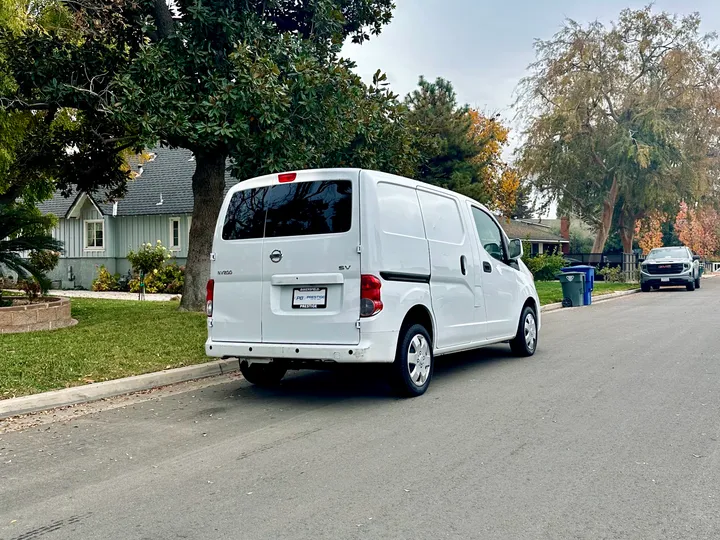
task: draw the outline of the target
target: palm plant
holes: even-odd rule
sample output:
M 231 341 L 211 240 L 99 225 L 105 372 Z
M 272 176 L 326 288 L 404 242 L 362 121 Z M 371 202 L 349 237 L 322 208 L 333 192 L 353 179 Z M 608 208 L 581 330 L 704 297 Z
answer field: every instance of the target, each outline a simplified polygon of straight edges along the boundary
M 10 270 L 18 274 L 18 278 L 32 276 L 40 286 L 43 291 L 49 290 L 49 282 L 43 269 L 33 262 L 32 258 L 23 258 L 21 254 L 33 251 L 43 251 L 47 250 L 61 252 L 64 244 L 54 238 L 47 232 L 52 225 L 52 218 L 43 215 L 35 208 L 13 203 L 0 203 L 0 269 Z

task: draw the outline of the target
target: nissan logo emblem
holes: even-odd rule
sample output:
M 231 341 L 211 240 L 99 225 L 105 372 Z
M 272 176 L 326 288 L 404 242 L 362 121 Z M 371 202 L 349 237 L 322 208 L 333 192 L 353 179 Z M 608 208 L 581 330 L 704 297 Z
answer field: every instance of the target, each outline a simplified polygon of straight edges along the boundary
M 274 263 L 279 263 L 282 259 L 282 252 L 279 250 L 274 250 L 270 255 L 270 260 Z

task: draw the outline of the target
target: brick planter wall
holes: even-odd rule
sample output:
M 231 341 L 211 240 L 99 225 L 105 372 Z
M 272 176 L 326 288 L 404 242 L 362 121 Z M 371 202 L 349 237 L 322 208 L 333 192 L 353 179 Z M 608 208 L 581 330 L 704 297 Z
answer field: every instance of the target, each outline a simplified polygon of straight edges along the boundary
M 0 334 L 26 332 L 58 329 L 74 325 L 78 322 L 71 318 L 70 300 L 66 298 L 46 298 L 37 303 L 10 307 L 0 307 Z

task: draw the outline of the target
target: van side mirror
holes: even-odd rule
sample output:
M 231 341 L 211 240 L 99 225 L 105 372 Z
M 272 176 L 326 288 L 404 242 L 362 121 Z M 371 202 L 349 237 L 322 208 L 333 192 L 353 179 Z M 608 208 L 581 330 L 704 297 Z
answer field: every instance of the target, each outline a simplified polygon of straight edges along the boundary
M 524 253 L 522 241 L 519 239 L 513 239 L 509 241 L 509 251 L 508 256 L 510 260 L 514 260 L 521 259 Z

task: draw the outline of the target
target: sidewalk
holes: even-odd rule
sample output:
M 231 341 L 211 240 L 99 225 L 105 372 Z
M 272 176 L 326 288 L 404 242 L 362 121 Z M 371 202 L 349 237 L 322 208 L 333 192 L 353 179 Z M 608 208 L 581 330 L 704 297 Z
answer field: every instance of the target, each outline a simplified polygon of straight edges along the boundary
M 138 293 L 120 292 L 101 292 L 74 290 L 52 290 L 47 293 L 50 296 L 73 298 L 111 299 L 114 300 L 131 300 L 138 301 L 139 297 Z M 144 301 L 162 301 L 179 300 L 182 295 L 162 294 L 145 294 Z

